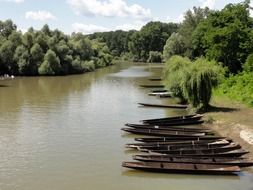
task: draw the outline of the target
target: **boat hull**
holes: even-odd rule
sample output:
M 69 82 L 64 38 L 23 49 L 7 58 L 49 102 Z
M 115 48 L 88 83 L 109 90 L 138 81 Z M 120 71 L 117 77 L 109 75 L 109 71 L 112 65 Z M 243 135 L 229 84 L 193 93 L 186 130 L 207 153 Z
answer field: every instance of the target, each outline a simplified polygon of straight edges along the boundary
M 205 133 L 186 132 L 178 131 L 163 131 L 157 130 L 143 129 L 139 129 L 125 128 L 120 129 L 122 130 L 129 133 L 137 134 L 142 135 L 157 136 L 161 136 L 178 137 L 200 137 L 205 135 Z
M 181 109 L 185 109 L 189 106 L 185 105 L 169 105 L 155 104 L 142 103 L 138 103 L 139 105 L 149 107 L 153 107 L 168 108 L 172 108 Z
M 253 166 L 253 160 L 249 160 L 241 158 L 177 158 L 175 157 L 161 158 L 153 156 L 145 155 L 134 155 L 133 158 L 135 160 L 145 162 L 159 162 L 178 163 L 183 163 L 202 164 L 206 164 L 225 165 L 235 165 L 241 167 L 248 167 Z
M 168 173 L 193 174 L 197 174 L 218 175 L 236 175 L 237 172 L 240 172 L 240 168 L 237 166 L 232 166 L 216 165 L 196 164 L 181 164 L 167 163 L 141 162 L 124 162 L 123 161 L 122 166 L 127 168 L 141 170 L 151 172 Z

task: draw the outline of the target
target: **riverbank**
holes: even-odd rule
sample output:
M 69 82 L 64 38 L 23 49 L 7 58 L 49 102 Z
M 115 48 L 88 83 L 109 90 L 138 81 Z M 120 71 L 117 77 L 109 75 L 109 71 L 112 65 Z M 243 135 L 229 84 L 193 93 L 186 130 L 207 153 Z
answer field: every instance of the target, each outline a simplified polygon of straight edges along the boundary
M 225 97 L 216 97 L 212 98 L 211 105 L 215 107 L 209 112 L 205 114 L 205 120 L 210 121 L 206 125 L 210 128 L 217 132 L 219 135 L 228 137 L 232 139 L 241 145 L 243 149 L 250 151 L 250 153 L 246 156 L 253 158 L 253 109 L 239 103 L 231 100 Z

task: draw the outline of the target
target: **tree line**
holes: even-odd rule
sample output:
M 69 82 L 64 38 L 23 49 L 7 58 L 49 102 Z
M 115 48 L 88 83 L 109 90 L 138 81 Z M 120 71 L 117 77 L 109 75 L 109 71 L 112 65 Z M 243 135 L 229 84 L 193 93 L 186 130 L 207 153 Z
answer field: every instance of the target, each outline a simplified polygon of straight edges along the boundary
M 224 94 L 232 98 L 253 106 L 253 87 L 253 83 L 252 79 L 253 75 L 253 19 L 250 15 L 250 1 L 247 0 L 240 3 L 226 5 L 221 11 L 215 11 L 207 9 L 195 8 L 186 12 L 184 20 L 179 28 L 178 32 L 172 34 L 168 39 L 164 47 L 163 56 L 166 62 L 164 77 L 167 88 L 173 91 L 174 88 L 175 93 L 182 101 L 186 100 L 195 107 L 207 109 L 209 107 L 209 103 L 214 88 L 218 86 L 217 94 Z
M 253 76 L 252 72 L 253 64 L 253 19 L 250 15 L 250 1 L 246 0 L 240 3 L 226 5 L 222 10 L 212 10 L 205 8 L 194 7 L 186 12 L 183 20 L 181 24 L 171 23 L 151 22 L 146 25 L 139 31 L 130 31 L 128 32 L 120 31 L 101 33 L 97 33 L 87 36 L 91 39 L 98 38 L 105 42 L 114 56 L 134 61 L 149 62 L 165 62 L 164 77 L 164 81 L 168 90 L 174 91 L 174 95 L 180 98 L 182 102 L 189 102 L 195 107 L 207 109 L 212 95 L 213 89 L 218 86 L 218 92 L 252 105 L 253 84 L 252 80 L 248 80 Z
M 31 28 L 24 34 L 17 30 L 17 26 L 10 20 L 0 21 L 0 75 L 6 74 L 15 75 L 35 76 L 38 75 L 63 75 L 81 73 L 92 71 L 98 68 L 111 65 L 113 57 L 110 52 L 106 44 L 98 39 L 91 40 L 79 33 L 69 36 L 58 30 L 50 30 L 49 25 L 44 25 L 41 30 L 37 31 Z
M 4 73 L 18 75 L 61 75 L 77 73 L 83 73 L 94 69 L 112 64 L 114 59 L 147 62 L 166 62 L 164 72 L 164 79 L 168 89 L 174 91 L 175 95 L 195 106 L 199 106 L 208 107 L 213 88 L 219 84 L 219 93 L 226 94 L 243 102 L 251 102 L 253 92 L 253 81 L 248 79 L 252 76 L 253 60 L 253 19 L 250 15 L 250 1 L 246 0 L 240 3 L 226 5 L 222 10 L 211 10 L 208 8 L 203 8 L 195 7 L 185 13 L 183 22 L 179 24 L 175 23 L 149 22 L 139 30 L 102 32 L 88 35 L 77 34 L 67 35 L 58 30 L 50 30 L 47 24 L 41 30 L 37 31 L 31 28 L 24 34 L 18 31 L 16 25 L 10 20 L 4 21 L 0 21 L 0 75 Z M 190 71 L 182 77 L 177 80 L 173 81 L 169 75 L 175 76 L 175 73 L 182 73 L 182 71 Z M 251 92 L 249 93 L 237 93 L 239 88 L 243 92 Z M 185 63 L 182 67 L 178 65 Z M 178 82 L 173 86 L 174 81 Z M 248 82 L 252 85 L 246 85 Z M 231 88 L 236 85 L 237 88 Z

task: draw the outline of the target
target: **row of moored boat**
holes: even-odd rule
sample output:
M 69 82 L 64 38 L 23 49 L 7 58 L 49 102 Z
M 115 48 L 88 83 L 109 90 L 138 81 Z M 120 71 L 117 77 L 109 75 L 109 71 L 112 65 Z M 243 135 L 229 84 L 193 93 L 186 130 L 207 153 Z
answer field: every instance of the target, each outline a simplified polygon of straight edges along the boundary
M 146 136 L 141 138 L 135 138 L 135 143 L 126 144 L 126 148 L 135 149 L 141 153 L 132 156 L 135 161 L 127 162 L 123 162 L 121 166 L 128 168 L 155 172 L 178 173 L 205 174 L 237 174 L 241 171 L 241 167 L 253 166 L 253 161 L 243 157 L 248 151 L 243 150 L 239 144 L 226 137 L 217 136 L 214 132 L 201 125 L 203 122 L 202 115 L 188 115 L 184 116 L 172 117 L 153 119 L 143 120 L 141 124 L 131 124 L 127 123 L 125 128 L 121 129 L 126 132 Z

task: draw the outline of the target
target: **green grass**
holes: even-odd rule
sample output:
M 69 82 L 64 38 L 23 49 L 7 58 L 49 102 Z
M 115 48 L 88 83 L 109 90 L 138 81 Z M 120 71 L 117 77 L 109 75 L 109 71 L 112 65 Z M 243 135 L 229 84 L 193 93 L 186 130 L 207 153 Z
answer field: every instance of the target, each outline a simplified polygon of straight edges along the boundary
M 235 100 L 247 105 L 251 107 L 253 107 L 253 73 L 251 72 L 248 73 L 244 72 L 239 74 L 231 76 L 223 81 L 223 82 L 215 91 L 215 95 L 220 96 L 226 96 L 233 100 Z

